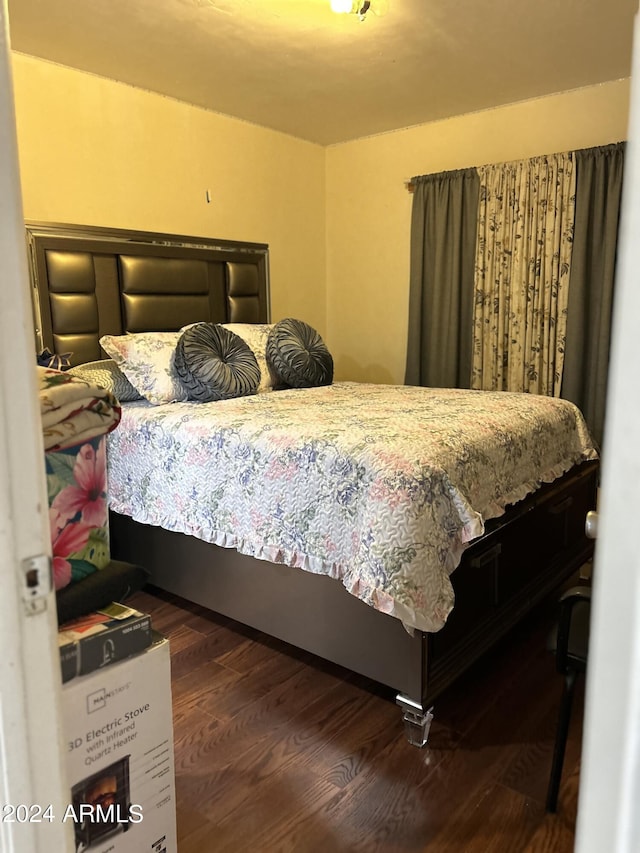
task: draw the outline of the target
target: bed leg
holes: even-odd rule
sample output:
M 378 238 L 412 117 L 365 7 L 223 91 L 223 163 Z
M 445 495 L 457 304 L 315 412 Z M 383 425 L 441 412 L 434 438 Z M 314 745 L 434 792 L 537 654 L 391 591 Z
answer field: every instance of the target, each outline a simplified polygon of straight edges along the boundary
M 433 719 L 433 707 L 426 710 L 418 703 L 402 694 L 396 695 L 396 702 L 402 710 L 402 716 L 404 725 L 405 733 L 410 744 L 422 748 L 427 744 L 429 733 L 431 723 Z

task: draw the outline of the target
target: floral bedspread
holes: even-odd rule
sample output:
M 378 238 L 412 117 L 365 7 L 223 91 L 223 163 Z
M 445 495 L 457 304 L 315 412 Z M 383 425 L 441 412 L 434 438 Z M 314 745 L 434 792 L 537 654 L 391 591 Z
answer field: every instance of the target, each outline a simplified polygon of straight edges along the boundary
M 401 619 L 407 627 L 434 632 L 442 627 L 455 601 L 449 577 L 469 542 L 483 533 L 485 522 L 544 483 L 554 480 L 577 463 L 597 456 L 579 409 L 564 400 L 527 394 L 339 383 L 327 387 L 281 391 L 207 404 L 181 403 L 153 407 L 144 401 L 124 405 L 121 427 L 108 437 L 110 507 L 137 521 L 188 534 L 249 555 L 338 578 L 349 592 L 377 609 Z

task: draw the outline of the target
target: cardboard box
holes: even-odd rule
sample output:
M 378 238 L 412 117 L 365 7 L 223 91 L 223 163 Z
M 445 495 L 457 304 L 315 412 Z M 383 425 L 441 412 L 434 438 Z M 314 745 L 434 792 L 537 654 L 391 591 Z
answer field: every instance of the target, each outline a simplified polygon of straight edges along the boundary
M 68 777 L 71 788 L 68 804 L 62 819 L 73 822 L 77 852 L 88 850 L 92 853 L 177 853 L 175 788 L 169 642 L 161 638 L 143 653 L 71 680 L 62 689 Z
M 83 675 L 143 651 L 151 645 L 152 639 L 151 617 L 116 602 L 102 610 L 61 625 L 58 636 L 63 683 L 78 675 Z

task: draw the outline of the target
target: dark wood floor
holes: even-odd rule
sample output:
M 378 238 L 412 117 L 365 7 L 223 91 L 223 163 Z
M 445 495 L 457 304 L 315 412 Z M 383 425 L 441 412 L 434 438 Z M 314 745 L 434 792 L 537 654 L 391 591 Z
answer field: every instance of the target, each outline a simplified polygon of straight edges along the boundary
M 573 716 L 557 816 L 545 815 L 544 802 L 562 682 L 544 645 L 554 609 L 545 604 L 437 701 L 428 747 L 422 750 L 410 746 L 404 737 L 399 711 L 390 692 L 158 590 L 146 590 L 130 600 L 133 605 L 152 614 L 154 627 L 171 639 L 179 853 L 281 853 L 318 853 L 452 851 L 487 853 L 565 853 L 573 850 L 578 785 L 583 693 L 580 687 Z

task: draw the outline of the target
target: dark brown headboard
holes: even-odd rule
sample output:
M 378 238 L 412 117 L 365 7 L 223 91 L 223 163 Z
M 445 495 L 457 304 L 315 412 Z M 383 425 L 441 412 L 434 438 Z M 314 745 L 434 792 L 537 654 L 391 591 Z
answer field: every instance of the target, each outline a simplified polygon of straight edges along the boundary
M 31 276 L 34 289 L 34 312 L 39 345 L 57 353 L 72 352 L 72 365 L 105 358 L 98 341 L 102 335 L 147 331 L 174 331 L 194 321 L 255 323 L 269 321 L 268 245 L 116 229 L 29 222 L 26 228 Z

